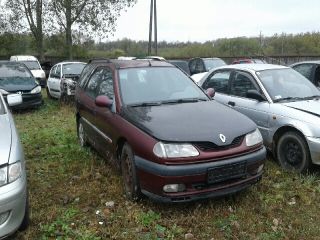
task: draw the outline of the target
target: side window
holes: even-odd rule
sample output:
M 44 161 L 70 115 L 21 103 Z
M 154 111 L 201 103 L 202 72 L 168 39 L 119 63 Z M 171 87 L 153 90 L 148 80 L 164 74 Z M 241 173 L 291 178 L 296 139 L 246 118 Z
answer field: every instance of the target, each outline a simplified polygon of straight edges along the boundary
M 105 95 L 112 99 L 114 97 L 113 84 L 112 72 L 110 69 L 106 68 L 97 68 L 90 78 L 87 85 L 85 89 L 85 91 L 90 97 L 95 98 L 100 95 Z
M 60 78 L 61 76 L 61 65 L 60 64 L 57 66 L 56 73 L 55 73 L 57 78 Z
M 313 65 L 311 64 L 302 64 L 294 67 L 293 68 L 305 77 L 310 80 L 312 80 L 312 71 Z
M 196 68 L 196 60 L 192 60 L 189 62 L 189 66 L 191 74 L 191 75 L 194 74 L 195 74 Z
M 86 82 L 86 81 L 88 78 L 93 69 L 93 65 L 91 64 L 87 64 L 82 71 L 79 79 L 79 85 L 82 89 L 83 88 Z
M 237 73 L 236 73 L 233 81 L 232 82 L 230 91 L 231 95 L 233 95 L 241 97 L 246 97 L 246 94 L 248 90 L 258 90 L 254 83 L 254 81 L 252 77 L 248 74 L 247 74 L 239 72 Z
M 314 84 L 318 87 L 320 87 L 320 66 L 317 66 L 316 71 L 315 69 L 315 73 Z
M 202 59 L 197 59 L 196 62 L 195 69 L 195 73 L 199 73 L 204 72 L 206 71 L 205 66 Z
M 50 74 L 50 76 L 48 77 L 53 78 L 55 77 L 55 73 L 57 66 L 55 66 L 51 69 Z
M 231 71 L 229 70 L 227 71 L 222 71 L 216 72 L 208 78 L 207 79 L 204 83 L 203 86 L 204 89 L 213 88 L 214 88 L 216 92 L 224 93 L 228 93 L 229 79 L 230 79 Z

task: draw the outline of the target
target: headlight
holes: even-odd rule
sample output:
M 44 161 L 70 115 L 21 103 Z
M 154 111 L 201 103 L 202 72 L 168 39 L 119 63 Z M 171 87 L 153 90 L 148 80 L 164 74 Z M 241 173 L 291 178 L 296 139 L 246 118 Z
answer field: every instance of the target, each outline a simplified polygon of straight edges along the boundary
M 41 86 L 39 86 L 35 87 L 35 88 L 31 90 L 31 94 L 36 94 L 41 92 Z
M 10 93 L 6 91 L 7 90 L 1 89 L 0 90 L 1 93 L 6 95 Z
M 154 146 L 153 150 L 154 154 L 159 157 L 164 158 L 171 158 L 190 157 L 197 156 L 200 154 L 199 153 L 195 147 L 190 144 L 167 144 L 160 142 L 159 142 Z
M 13 182 L 18 179 L 21 175 L 22 171 L 21 162 L 19 162 L 21 161 L 17 162 L 8 166 L 1 168 L 0 169 L 0 186 L 5 185 L 5 184 Z
M 256 145 L 262 143 L 263 140 L 260 132 L 257 128 L 254 132 L 247 134 L 245 138 L 246 142 L 246 144 L 248 147 Z

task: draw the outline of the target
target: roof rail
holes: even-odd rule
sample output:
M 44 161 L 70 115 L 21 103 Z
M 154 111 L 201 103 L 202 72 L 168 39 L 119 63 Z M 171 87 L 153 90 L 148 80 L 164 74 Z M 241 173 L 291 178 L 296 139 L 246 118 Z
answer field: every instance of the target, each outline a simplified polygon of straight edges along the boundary
M 111 62 L 110 59 L 106 58 L 92 58 L 94 59 L 90 59 L 88 62 L 88 63 L 97 62 L 105 62 L 110 63 Z

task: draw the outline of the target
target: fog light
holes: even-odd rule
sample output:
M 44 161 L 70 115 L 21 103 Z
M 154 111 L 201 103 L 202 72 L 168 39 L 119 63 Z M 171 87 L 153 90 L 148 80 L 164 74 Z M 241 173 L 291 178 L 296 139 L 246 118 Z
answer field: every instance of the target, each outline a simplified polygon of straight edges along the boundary
M 169 185 L 165 185 L 163 188 L 163 191 L 169 193 L 181 192 L 185 190 L 186 188 L 184 184 L 167 184 Z
M 263 164 L 261 165 L 260 165 L 257 171 L 257 173 L 259 173 L 263 170 L 264 164 Z
M 5 223 L 9 216 L 10 215 L 10 211 L 6 211 L 8 212 L 1 213 L 0 216 L 0 226 L 4 223 Z

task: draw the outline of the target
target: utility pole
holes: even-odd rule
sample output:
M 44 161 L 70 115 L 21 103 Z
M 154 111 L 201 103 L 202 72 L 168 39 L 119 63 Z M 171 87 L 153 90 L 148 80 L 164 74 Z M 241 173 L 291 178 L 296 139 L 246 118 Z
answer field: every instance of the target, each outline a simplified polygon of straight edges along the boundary
M 158 51 L 157 34 L 157 15 L 156 0 L 151 0 L 150 5 L 150 13 L 149 30 L 149 35 L 148 52 L 149 57 L 152 53 L 152 35 L 153 19 L 154 21 L 154 42 L 155 54 L 156 56 Z

